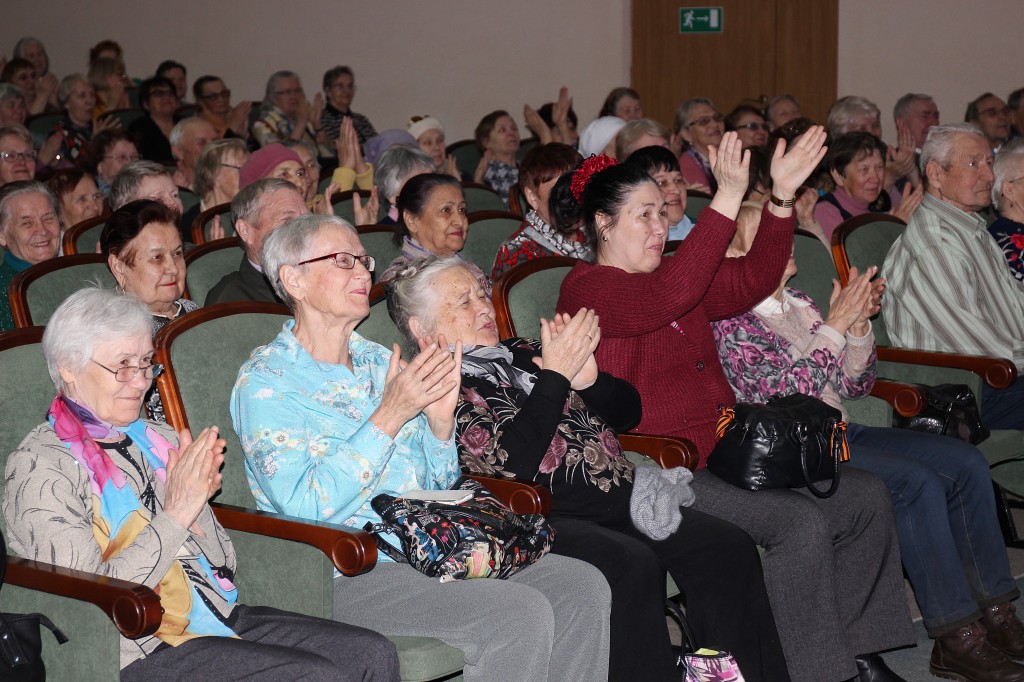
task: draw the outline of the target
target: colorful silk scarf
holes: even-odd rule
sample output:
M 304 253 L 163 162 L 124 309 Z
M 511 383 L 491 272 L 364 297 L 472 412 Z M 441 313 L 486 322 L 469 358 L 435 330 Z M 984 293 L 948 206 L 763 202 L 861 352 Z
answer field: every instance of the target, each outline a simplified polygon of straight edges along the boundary
M 139 419 L 126 427 L 117 427 L 98 418 L 91 410 L 63 395 L 58 395 L 49 408 L 48 419 L 58 437 L 88 474 L 92 493 L 94 536 L 101 549 L 103 561 L 107 561 L 131 544 L 150 521 L 150 515 L 122 472 L 95 439 L 120 439 L 126 433 L 139 448 L 160 483 L 166 483 L 166 469 L 169 451 L 175 447 L 152 428 Z M 156 588 L 164 611 L 156 636 L 172 647 L 199 636 L 236 636 L 205 602 L 187 575 L 181 560 L 175 560 Z M 216 573 L 206 558 L 200 555 L 196 562 L 205 576 L 206 582 L 231 605 L 237 600 L 237 590 L 230 581 Z M 153 494 L 148 487 L 143 496 Z

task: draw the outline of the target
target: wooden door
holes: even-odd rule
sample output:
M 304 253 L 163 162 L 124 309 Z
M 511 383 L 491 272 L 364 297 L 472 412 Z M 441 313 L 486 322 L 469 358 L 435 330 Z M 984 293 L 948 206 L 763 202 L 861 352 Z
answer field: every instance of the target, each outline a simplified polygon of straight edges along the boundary
M 722 33 L 680 34 L 680 8 L 697 5 L 697 0 L 634 0 L 632 4 L 632 86 L 641 93 L 646 115 L 672 127 L 676 106 L 691 97 L 702 96 L 710 98 L 724 115 L 744 99 L 761 99 L 765 102 L 777 94 L 793 94 L 800 101 L 804 114 L 823 123 L 829 107 L 836 97 L 838 14 L 838 0 L 716 0 L 707 4 L 722 8 Z

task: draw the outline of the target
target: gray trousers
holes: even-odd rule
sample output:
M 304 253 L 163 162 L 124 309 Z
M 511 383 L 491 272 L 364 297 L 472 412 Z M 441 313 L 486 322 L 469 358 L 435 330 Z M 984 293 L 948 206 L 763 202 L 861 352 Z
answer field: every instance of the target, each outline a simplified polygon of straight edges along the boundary
M 292 680 L 362 682 L 396 682 L 400 680 L 398 657 L 393 643 L 380 634 L 345 624 L 265 607 L 237 605 L 231 627 L 240 638 L 212 637 L 197 638 L 175 647 L 164 647 L 122 669 L 120 677 L 122 682 L 167 682 L 183 680 L 251 681 L 283 682 Z
M 444 583 L 424 575 L 407 565 L 380 561 L 368 574 L 334 578 L 334 619 L 395 636 L 432 636 L 465 652 L 464 680 L 469 681 L 593 682 L 608 679 L 611 592 L 603 575 L 592 565 L 567 557 L 550 554 L 506 580 L 476 579 Z
M 885 485 L 873 474 L 843 466 L 840 485 L 834 496 L 821 501 L 804 489 L 743 490 L 726 483 L 706 470 L 699 471 L 691 484 L 696 494 L 695 508 L 731 522 L 746 531 L 765 550 L 762 559 L 765 582 L 792 682 L 830 682 L 849 679 L 857 674 L 853 657 L 911 644 L 915 641 L 903 580 L 892 503 Z

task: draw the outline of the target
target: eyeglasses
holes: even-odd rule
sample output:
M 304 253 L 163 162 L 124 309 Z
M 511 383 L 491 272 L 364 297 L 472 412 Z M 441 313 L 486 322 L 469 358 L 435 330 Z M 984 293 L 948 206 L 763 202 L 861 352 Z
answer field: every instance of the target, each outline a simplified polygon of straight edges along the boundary
M 762 130 L 766 132 L 770 132 L 770 126 L 766 123 L 761 123 L 752 122 L 736 126 L 736 130 L 742 129 L 746 129 L 752 131 Z
M 34 150 L 29 150 L 27 151 L 18 152 L 6 151 L 0 151 L 0 160 L 10 163 L 14 163 L 17 161 L 25 160 L 25 161 L 37 159 L 37 152 Z
M 375 264 L 375 260 L 372 256 L 366 255 L 358 256 L 350 253 L 342 252 L 339 252 L 303 261 L 296 265 L 302 265 L 329 259 L 333 259 L 337 267 L 343 269 L 353 269 L 358 260 L 368 272 L 373 272 Z
M 293 89 L 280 90 L 275 92 L 274 95 L 283 95 L 285 96 L 300 95 L 304 94 L 302 88 L 291 88 Z
M 111 155 L 104 155 L 103 158 L 112 160 L 123 163 L 130 163 L 138 161 L 141 157 L 137 154 L 113 154 Z
M 161 375 L 164 369 L 163 364 L 151 364 L 145 367 L 133 366 L 123 366 L 116 369 L 112 369 L 92 359 L 93 363 L 114 374 L 116 381 L 123 383 L 130 383 L 142 371 L 144 378 L 151 380 Z
M 162 88 L 160 89 L 155 89 L 150 91 L 150 97 L 176 97 L 176 92 L 173 90 Z
M 355 90 L 355 83 L 346 83 L 336 82 L 329 86 L 330 89 L 347 90 Z
M 703 127 L 707 126 L 713 122 L 718 123 L 722 122 L 725 119 L 721 113 L 717 113 L 711 116 L 703 116 L 689 123 L 687 127 L 698 126 Z
M 226 89 L 221 91 L 209 93 L 202 95 L 202 99 L 207 101 L 211 101 L 219 99 L 223 99 L 228 100 L 231 96 L 231 90 Z

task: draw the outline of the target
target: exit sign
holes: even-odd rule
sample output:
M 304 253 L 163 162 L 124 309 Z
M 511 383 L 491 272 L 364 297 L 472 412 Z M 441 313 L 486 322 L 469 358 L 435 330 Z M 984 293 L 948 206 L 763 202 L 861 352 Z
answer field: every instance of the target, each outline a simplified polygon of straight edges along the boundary
M 679 12 L 679 30 L 680 34 L 699 33 L 723 33 L 723 7 L 680 7 Z

